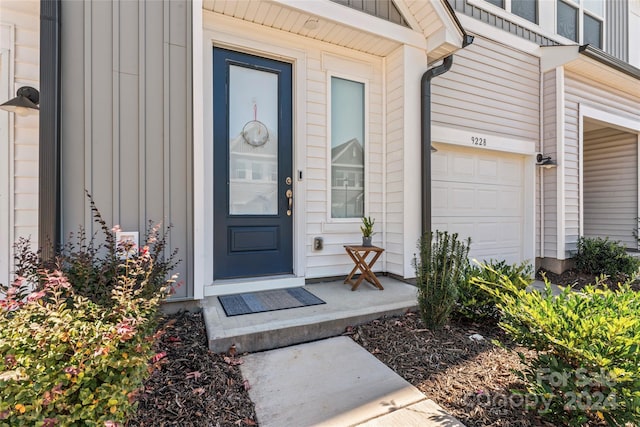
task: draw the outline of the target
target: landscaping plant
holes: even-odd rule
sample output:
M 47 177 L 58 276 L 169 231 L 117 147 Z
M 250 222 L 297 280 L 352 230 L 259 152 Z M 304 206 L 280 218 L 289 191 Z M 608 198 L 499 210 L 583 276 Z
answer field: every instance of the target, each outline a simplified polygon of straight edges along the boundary
M 536 356 L 529 359 L 522 358 L 526 368 L 519 373 L 527 385 L 528 396 L 523 400 L 553 422 L 573 426 L 579 426 L 605 421 L 612 426 L 619 426 L 639 421 L 640 417 L 640 297 L 626 284 L 615 291 L 590 285 L 577 293 L 566 287 L 560 295 L 553 296 L 549 282 L 543 292 L 526 292 L 505 276 L 501 276 L 496 283 L 491 284 L 475 278 L 476 283 L 496 298 L 498 307 L 502 313 L 500 325 L 516 342 L 536 351 Z
M 44 261 L 28 249 L 28 241 L 18 242 L 16 254 L 17 278 L 4 292 L 4 298 L 0 300 L 0 425 L 70 426 L 81 425 L 110 426 L 122 425 L 135 408 L 135 400 L 145 378 L 164 355 L 154 353 L 152 348 L 159 304 L 171 293 L 174 277 L 168 278 L 169 268 L 175 267 L 174 252 L 167 260 L 153 250 L 164 246 L 166 233 L 158 237 L 158 228 L 153 228 L 140 252 L 133 250 L 130 243 L 118 244 L 115 240 L 115 229 L 108 229 L 92 202 L 94 218 L 101 226 L 106 244 L 94 246 L 95 239 L 85 240 L 71 252 L 64 252 L 54 260 Z
M 591 274 L 601 275 L 604 274 L 616 280 L 620 280 L 635 279 L 638 274 L 640 267 L 640 259 L 634 257 L 628 254 L 625 247 L 621 243 L 611 241 L 606 238 L 592 238 L 580 237 L 577 244 L 577 252 L 575 256 L 576 268 L 580 271 Z
M 507 264 L 505 260 L 500 261 L 490 260 L 470 267 L 468 271 L 467 279 L 461 283 L 458 300 L 455 311 L 457 315 L 472 321 L 497 321 L 499 318 L 499 311 L 496 305 L 497 301 L 495 296 L 489 293 L 476 283 L 478 280 L 488 284 L 495 283 L 502 277 L 506 277 L 519 289 L 524 289 L 533 282 L 533 269 L 530 263 L 525 262 L 518 264 Z M 476 277 L 476 281 L 471 280 Z
M 460 241 L 457 233 L 450 234 L 445 231 L 437 231 L 424 234 L 419 243 L 419 256 L 414 258 L 413 262 L 416 273 L 416 279 L 418 290 L 418 303 L 421 316 L 426 326 L 431 329 L 441 328 L 446 322 L 455 306 L 458 295 L 458 289 L 465 280 L 469 263 L 467 258 L 471 239 Z

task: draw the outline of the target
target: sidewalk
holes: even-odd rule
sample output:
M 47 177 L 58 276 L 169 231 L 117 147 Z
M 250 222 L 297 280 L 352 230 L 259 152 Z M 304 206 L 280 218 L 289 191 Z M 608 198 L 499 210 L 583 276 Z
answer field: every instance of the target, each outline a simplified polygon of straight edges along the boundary
M 378 426 L 429 427 L 433 426 L 464 427 L 459 421 L 450 416 L 418 390 L 348 337 L 337 337 L 319 341 L 248 355 L 241 366 L 242 373 L 250 386 L 249 394 L 256 407 L 257 421 L 261 427 L 352 426 Z

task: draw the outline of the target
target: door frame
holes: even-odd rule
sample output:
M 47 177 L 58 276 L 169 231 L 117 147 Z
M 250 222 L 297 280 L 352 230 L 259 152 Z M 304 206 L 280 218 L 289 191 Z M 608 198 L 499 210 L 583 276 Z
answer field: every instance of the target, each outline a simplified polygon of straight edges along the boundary
M 218 235 L 214 240 L 214 281 L 260 276 L 291 276 L 293 272 L 293 213 L 287 204 L 293 201 L 285 196 L 293 191 L 293 144 L 292 123 L 293 95 L 292 64 L 214 46 L 214 142 L 214 233 Z M 256 164 L 252 156 L 258 154 L 258 162 L 263 149 L 257 148 L 244 152 L 248 145 L 239 138 L 243 123 L 248 123 L 249 117 L 254 120 L 262 120 L 271 132 L 276 132 L 276 140 L 266 144 L 268 154 L 274 151 L 277 178 L 273 181 L 250 181 L 249 187 L 257 186 L 264 188 L 255 193 L 249 188 L 247 193 L 242 193 L 248 183 L 233 180 L 233 161 L 243 162 L 245 171 L 251 174 Z M 239 201 L 234 195 L 258 197 L 262 191 L 272 192 L 275 186 L 274 198 L 269 205 L 273 212 L 263 213 L 257 204 L 248 212 L 233 212 L 232 200 Z M 248 92 L 242 85 L 253 85 L 248 81 L 233 85 L 234 77 L 241 79 L 249 78 L 246 73 L 254 78 L 268 79 Z M 270 163 L 258 163 L 264 175 L 271 175 L 273 163 L 266 159 L 261 159 Z M 253 97 L 253 111 L 232 109 L 232 105 L 248 105 Z M 276 93 L 267 95 L 260 88 L 264 84 Z M 242 121 L 232 126 L 231 120 L 240 120 L 239 115 L 243 115 Z M 234 246 L 239 242 L 243 248 Z M 255 99 L 262 93 L 262 98 Z
M 227 17 L 209 16 L 203 22 L 203 38 L 201 43 L 194 43 L 194 49 L 199 48 L 199 54 L 194 54 L 194 69 L 202 70 L 201 80 L 196 77 L 193 82 L 194 99 L 202 99 L 201 116 L 194 108 L 194 298 L 199 299 L 209 296 L 304 285 L 305 271 L 305 238 L 306 220 L 304 209 L 306 196 L 305 169 L 306 148 L 304 144 L 306 132 L 306 54 L 303 50 L 269 43 L 274 40 L 272 34 L 252 24 L 238 21 Z M 215 237 L 213 227 L 213 126 L 211 118 L 213 114 L 213 46 L 219 47 L 253 55 L 291 63 L 292 67 L 293 115 L 292 120 L 293 134 L 293 208 L 293 275 L 237 279 L 213 280 L 213 241 Z

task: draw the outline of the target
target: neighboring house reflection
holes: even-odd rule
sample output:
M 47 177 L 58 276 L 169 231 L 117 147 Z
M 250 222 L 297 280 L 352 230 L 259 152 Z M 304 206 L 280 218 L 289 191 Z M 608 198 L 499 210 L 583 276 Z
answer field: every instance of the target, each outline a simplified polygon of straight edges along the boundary
M 354 138 L 336 147 L 332 148 L 332 173 L 331 177 L 332 187 L 332 218 L 360 217 L 364 216 L 364 152 L 362 144 L 355 138 Z
M 269 128 L 269 138 L 264 145 L 256 147 L 249 144 L 239 135 L 230 141 L 230 196 L 229 204 L 230 214 L 241 215 L 277 215 L 277 173 L 278 169 L 277 148 L 277 134 Z

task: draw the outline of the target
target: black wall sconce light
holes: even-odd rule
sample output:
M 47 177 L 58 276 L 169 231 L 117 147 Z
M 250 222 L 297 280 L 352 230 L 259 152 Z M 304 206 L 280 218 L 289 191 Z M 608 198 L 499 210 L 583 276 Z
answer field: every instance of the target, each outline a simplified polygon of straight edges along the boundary
M 551 156 L 545 156 L 541 153 L 538 153 L 536 157 L 537 166 L 538 166 L 542 167 L 546 169 L 553 168 L 557 166 L 557 163 L 551 159 Z
M 24 86 L 17 89 L 17 96 L 0 105 L 0 109 L 18 114 L 22 116 L 28 115 L 39 110 L 38 103 L 39 105 L 39 91 L 32 87 Z

